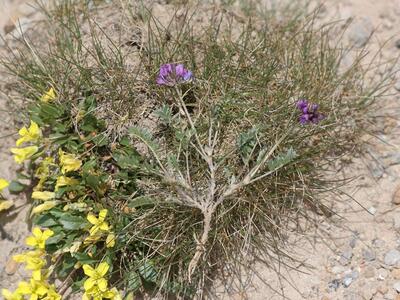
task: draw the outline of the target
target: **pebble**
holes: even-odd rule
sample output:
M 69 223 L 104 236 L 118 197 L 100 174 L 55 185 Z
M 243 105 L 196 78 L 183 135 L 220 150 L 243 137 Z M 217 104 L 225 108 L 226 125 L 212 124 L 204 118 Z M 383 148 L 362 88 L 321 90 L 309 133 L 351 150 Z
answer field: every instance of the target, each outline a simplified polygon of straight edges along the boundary
M 375 268 L 371 266 L 369 266 L 365 269 L 364 274 L 364 276 L 367 278 L 371 278 L 375 277 Z
M 344 277 L 342 282 L 344 287 L 346 287 L 346 288 L 350 286 L 354 280 L 356 280 L 359 276 L 359 272 L 355 270 L 353 271 L 352 271 Z
M 397 187 L 394 193 L 393 194 L 392 199 L 392 203 L 398 205 L 400 204 L 400 187 Z
M 376 258 L 375 252 L 374 252 L 371 250 L 367 249 L 363 249 L 362 252 L 363 257 L 365 261 L 374 261 Z
M 379 286 L 377 290 L 378 290 L 378 292 L 382 294 L 386 294 L 388 292 L 388 288 L 386 284 L 383 284 Z
M 400 278 L 400 269 L 393 269 L 391 272 L 391 274 L 393 278 L 399 280 Z
M 400 292 L 400 281 L 398 281 L 393 284 L 393 289 L 397 291 L 399 294 Z
M 374 247 L 378 248 L 382 248 L 385 244 L 385 241 L 384 241 L 380 239 L 374 239 L 372 243 Z
M 328 289 L 330 292 L 335 291 L 339 288 L 340 284 L 340 280 L 339 279 L 335 279 L 331 281 L 328 284 Z
M 344 250 L 340 256 L 339 262 L 343 265 L 347 265 L 350 261 L 353 255 L 352 250 L 351 248 L 347 248 L 345 251 Z
M 11 275 L 15 274 L 18 268 L 18 263 L 14 260 L 11 258 L 9 258 L 5 266 L 5 272 L 7 275 Z
M 370 19 L 368 18 L 363 18 L 362 20 L 354 22 L 350 27 L 349 30 L 349 37 L 350 41 L 354 43 L 355 46 L 360 48 L 364 47 L 367 43 L 373 31 L 373 26 Z
M 400 260 L 400 253 L 398 250 L 394 249 L 393 249 L 386 253 L 386 254 L 384 258 L 384 263 L 387 265 L 392 266 L 397 264 Z
M 393 226 L 395 230 L 399 230 L 400 228 L 400 214 L 398 213 L 394 215 L 393 218 Z
M 381 281 L 382 281 L 386 279 L 388 275 L 388 271 L 386 269 L 382 268 L 381 268 L 378 270 L 378 274 L 377 279 Z
M 341 266 L 334 266 L 333 268 L 332 266 L 331 272 L 334 274 L 339 274 L 343 272 L 344 272 L 344 268 Z
M 400 39 L 396 40 L 395 44 L 396 48 L 400 49 Z
M 368 211 L 371 215 L 375 215 L 375 214 L 377 210 L 375 207 L 371 206 L 368 210 Z

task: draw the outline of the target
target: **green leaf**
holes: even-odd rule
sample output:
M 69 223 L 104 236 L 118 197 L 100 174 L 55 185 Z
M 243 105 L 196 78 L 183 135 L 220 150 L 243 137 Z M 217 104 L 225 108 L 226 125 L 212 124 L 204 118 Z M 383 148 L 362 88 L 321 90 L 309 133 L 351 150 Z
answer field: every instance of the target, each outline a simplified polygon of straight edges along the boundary
M 34 224 L 35 224 L 42 227 L 49 227 L 54 226 L 58 224 L 56 221 L 51 215 L 47 214 L 43 214 L 34 219 Z
M 133 292 L 137 291 L 141 286 L 142 285 L 140 277 L 138 273 L 134 271 L 130 271 L 127 275 L 127 280 L 126 278 L 127 286 L 127 290 Z
M 52 236 L 46 241 L 46 245 L 58 244 L 60 241 L 64 239 L 66 235 L 65 234 L 64 232 L 61 232 L 57 234 Z
M 141 196 L 133 199 L 128 203 L 128 207 L 133 208 L 137 208 L 143 206 L 152 206 L 157 202 L 156 199 L 152 198 L 151 198 L 148 196 Z
M 149 282 L 156 282 L 157 277 L 157 273 L 153 265 L 153 262 L 150 260 L 148 260 L 139 266 L 138 270 L 139 274 L 143 277 L 143 279 Z
M 129 133 L 144 143 L 149 148 L 153 155 L 157 157 L 161 156 L 160 153 L 160 147 L 157 142 L 153 140 L 153 138 L 151 134 L 148 130 L 141 128 L 137 127 L 133 127 L 129 129 Z
M 81 253 L 77 252 L 73 254 L 73 258 L 74 256 L 80 263 L 85 264 L 92 264 L 98 262 L 98 260 L 94 259 L 87 254 L 85 253 Z
M 240 154 L 244 164 L 245 164 L 247 167 L 249 163 L 255 148 L 257 144 L 257 138 L 258 128 L 254 127 L 252 128 L 246 132 L 242 133 L 240 133 L 238 138 L 237 145 Z
M 11 181 L 9 186 L 8 187 L 9 192 L 15 194 L 17 194 L 23 191 L 27 186 L 17 181 L 13 180 L 14 181 Z
M 172 119 L 172 113 L 171 109 L 168 105 L 164 104 L 160 109 L 156 110 L 155 114 L 159 117 L 162 123 L 167 124 L 167 125 L 171 123 Z
M 294 148 L 289 148 L 286 153 L 278 155 L 275 159 L 268 161 L 267 165 L 269 170 L 271 171 L 276 170 L 288 164 L 294 160 L 297 156 L 297 153 L 292 149 Z
M 88 223 L 85 218 L 79 216 L 75 216 L 67 214 L 64 214 L 59 220 L 59 222 L 63 225 L 66 230 L 73 230 L 84 229 L 88 224 Z

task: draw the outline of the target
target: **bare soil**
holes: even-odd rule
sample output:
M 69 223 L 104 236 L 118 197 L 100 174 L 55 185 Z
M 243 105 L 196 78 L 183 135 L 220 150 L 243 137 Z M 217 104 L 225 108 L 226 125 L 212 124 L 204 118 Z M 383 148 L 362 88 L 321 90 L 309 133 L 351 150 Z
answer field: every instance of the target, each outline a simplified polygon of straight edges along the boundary
M 381 129 L 378 134 L 378 138 L 371 139 L 371 144 L 366 157 L 357 159 L 348 165 L 340 176 L 356 176 L 354 180 L 346 187 L 345 192 L 354 199 L 346 198 L 335 202 L 334 209 L 338 214 L 328 220 L 322 216 L 319 220 L 319 230 L 299 237 L 289 233 L 288 240 L 292 246 L 287 250 L 299 260 L 297 270 L 292 270 L 282 265 L 276 267 L 285 277 L 279 279 L 273 271 L 260 267 L 259 274 L 250 274 L 251 282 L 242 293 L 231 293 L 222 288 L 217 299 L 316 299 L 331 300 L 338 299 L 365 300 L 400 299 L 400 252 L 398 259 L 388 260 L 395 249 L 400 251 L 400 193 L 396 196 L 400 184 L 399 119 L 387 119 L 376 125 Z M 337 20 L 347 21 L 351 18 L 352 22 L 345 37 L 359 46 L 367 45 L 371 55 L 381 49 L 379 56 L 384 60 L 396 59 L 400 54 L 400 45 L 396 46 L 396 42 L 400 37 L 400 0 L 327 0 L 320 11 L 320 21 Z M 9 213 L 0 215 L 0 287 L 13 288 L 24 275 L 23 269 L 10 260 L 13 253 L 21 251 L 28 231 L 26 219 L 28 208 L 23 197 L 7 195 L 16 201 L 16 207 Z M 15 143 L 18 117 L 11 117 L 6 108 L 8 99 L 2 92 L 1 80 L 4 75 L 0 76 L 0 176 L 10 180 L 14 178 L 17 167 L 9 153 L 9 149 Z M 8 39 L 29 27 L 32 22 L 40 17 L 25 0 L 0 0 L 0 33 Z M 383 111 L 398 107 L 400 84 L 400 77 L 396 86 L 392 87 L 390 96 L 379 100 Z M 376 72 L 388 72 L 383 67 Z M 0 46 L 0 52 L 8 51 Z M 250 282 L 246 277 L 243 281 Z

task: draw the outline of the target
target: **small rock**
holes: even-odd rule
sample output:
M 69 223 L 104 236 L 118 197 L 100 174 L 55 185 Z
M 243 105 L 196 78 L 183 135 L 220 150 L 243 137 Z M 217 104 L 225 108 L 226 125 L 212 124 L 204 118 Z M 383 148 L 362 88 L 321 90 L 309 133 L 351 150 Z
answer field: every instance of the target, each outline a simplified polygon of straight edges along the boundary
M 364 274 L 364 276 L 367 278 L 371 278 L 375 277 L 375 271 L 374 267 L 370 266 L 369 266 L 365 269 Z
M 340 284 L 340 280 L 339 279 L 336 279 L 332 280 L 332 281 L 328 283 L 328 289 L 330 292 L 335 291 L 339 288 Z
M 395 44 L 396 48 L 400 49 L 400 39 L 396 40 Z
M 353 281 L 353 278 L 351 276 L 347 276 L 343 279 L 343 283 L 342 281 L 344 287 L 346 287 L 346 288 L 350 286 Z
M 334 266 L 333 268 L 332 266 L 331 272 L 334 274 L 339 274 L 343 272 L 344 272 L 344 268 L 341 266 Z
M 386 279 L 388 275 L 388 271 L 386 269 L 382 268 L 381 267 L 378 271 L 377 278 L 378 280 L 382 281 Z
M 374 261 L 376 258 L 375 252 L 372 251 L 368 249 L 363 249 L 362 252 L 363 257 L 365 261 Z
M 384 258 L 384 263 L 387 265 L 392 266 L 397 264 L 400 260 L 400 253 L 398 250 L 394 249 L 393 249 L 386 253 L 386 254 Z
M 382 248 L 385 244 L 385 241 L 384 241 L 380 239 L 374 239 L 372 243 L 374 247 L 378 248 Z
M 393 226 L 395 230 L 399 230 L 400 228 L 400 214 L 397 214 L 393 216 Z
M 14 260 L 11 257 L 7 262 L 5 266 L 5 273 L 8 275 L 14 275 L 18 268 L 18 263 Z
M 398 205 L 400 204 L 400 187 L 397 187 L 394 193 L 393 194 L 392 199 L 392 203 Z
M 375 207 L 371 206 L 368 210 L 368 211 L 371 215 L 375 215 L 376 211 L 377 211 Z
M 350 25 L 349 32 L 349 37 L 350 41 L 354 43 L 358 48 L 364 47 L 367 43 L 373 31 L 373 26 L 370 19 L 368 18 L 363 18 L 362 20 L 355 22 L 354 23 Z
M 377 291 L 383 295 L 387 293 L 388 292 L 388 288 L 386 284 L 383 284 L 379 286 L 377 290 L 379 290 Z
M 343 265 L 347 265 L 350 261 L 353 255 L 352 250 L 351 248 L 347 248 L 345 251 L 344 250 L 340 256 L 339 262 Z
M 393 284 L 393 289 L 397 291 L 399 294 L 400 292 L 400 281 L 398 281 Z
M 399 278 L 400 280 L 400 269 L 393 269 L 391 272 L 391 274 L 393 278 L 398 280 Z

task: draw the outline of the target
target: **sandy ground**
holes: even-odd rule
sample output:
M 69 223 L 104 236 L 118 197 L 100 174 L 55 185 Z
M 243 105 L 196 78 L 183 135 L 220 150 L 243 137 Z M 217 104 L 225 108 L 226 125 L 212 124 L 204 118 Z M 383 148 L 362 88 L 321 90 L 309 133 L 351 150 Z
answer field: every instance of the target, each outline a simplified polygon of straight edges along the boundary
M 358 178 L 345 189 L 356 201 L 348 200 L 338 202 L 335 208 L 339 215 L 330 220 L 320 219 L 320 236 L 309 233 L 315 238 L 311 241 L 305 237 L 299 239 L 292 250 L 298 259 L 313 268 L 298 268 L 298 272 L 281 270 L 288 280 L 279 282 L 274 274 L 260 267 L 259 273 L 265 282 L 254 277 L 254 283 L 247 288 L 248 294 L 231 294 L 226 291 L 218 295 L 218 299 L 283 299 L 282 293 L 289 299 L 350 300 L 365 300 L 400 299 L 400 205 L 392 203 L 392 199 L 400 184 L 400 142 L 397 137 L 400 132 L 399 121 L 389 121 L 378 124 L 382 129 L 378 137 L 387 143 L 377 142 L 369 150 L 369 157 L 350 166 L 346 169 L 347 174 L 359 174 Z M 320 14 L 321 20 L 354 20 L 346 35 L 349 40 L 361 46 L 367 43 L 373 54 L 382 47 L 381 58 L 386 60 L 393 59 L 400 55 L 400 45 L 396 46 L 396 42 L 400 37 L 400 0 L 327 0 Z M 0 286 L 13 287 L 24 272 L 9 260 L 12 254 L 20 250 L 27 232 L 27 227 L 25 222 L 26 208 L 22 207 L 9 217 L 0 216 L 0 227 L 2 234 L 0 241 Z M 29 5 L 17 0 L 0 0 L 0 34 L 16 34 L 13 24 L 26 24 L 31 20 L 37 18 Z M 9 179 L 13 179 L 16 166 L 7 150 L 14 144 L 15 135 L 0 140 L 0 176 Z M 15 132 L 15 127 L 8 112 L 4 111 L 6 99 L 2 93 L 0 84 L 0 136 L 6 136 Z M 379 100 L 383 110 L 399 101 L 400 77 L 398 83 L 391 90 L 392 96 Z M 24 200 L 16 198 L 17 206 L 23 204 Z M 275 288 L 276 292 L 266 287 L 265 283 Z M 374 31 L 373 37 L 368 41 L 368 37 Z

